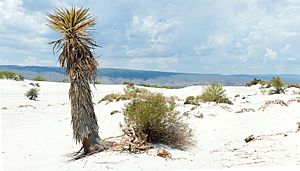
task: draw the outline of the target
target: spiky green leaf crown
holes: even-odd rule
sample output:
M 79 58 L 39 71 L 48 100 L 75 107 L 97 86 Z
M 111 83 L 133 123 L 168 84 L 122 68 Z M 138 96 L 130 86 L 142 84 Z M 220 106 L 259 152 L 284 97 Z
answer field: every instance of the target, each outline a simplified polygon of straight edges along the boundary
M 91 16 L 88 8 L 80 8 L 78 9 L 74 6 L 69 9 L 61 8 L 59 9 L 55 9 L 53 14 L 48 14 L 48 26 L 61 34 L 61 38 L 57 40 L 49 43 L 53 45 L 53 51 L 56 52 L 62 51 L 58 59 L 61 66 L 65 68 L 70 78 L 81 77 L 88 77 L 92 80 L 95 80 L 97 68 L 98 64 L 91 50 L 96 46 L 95 40 L 91 38 L 92 34 L 92 28 L 96 23 L 96 19 Z
M 80 36 L 85 37 L 90 35 L 92 34 L 88 32 L 92 26 L 93 27 L 96 23 L 95 18 L 92 18 L 89 13 L 88 14 L 89 9 L 81 7 L 80 9 L 76 9 L 75 5 L 70 9 L 64 9 L 66 8 L 56 9 L 53 14 L 48 14 L 48 22 L 50 27 L 59 32 L 64 36 L 70 37 L 70 38 L 74 36 Z

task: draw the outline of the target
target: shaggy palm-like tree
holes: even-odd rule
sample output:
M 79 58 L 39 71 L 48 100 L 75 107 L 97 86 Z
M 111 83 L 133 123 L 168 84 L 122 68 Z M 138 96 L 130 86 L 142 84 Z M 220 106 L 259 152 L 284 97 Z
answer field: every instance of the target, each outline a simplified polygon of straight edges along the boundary
M 61 37 L 57 40 L 49 43 L 53 45 L 54 54 L 60 52 L 58 60 L 61 67 L 63 67 L 68 75 L 71 83 L 69 91 L 69 96 L 71 104 L 71 109 L 73 132 L 73 136 L 77 143 L 81 143 L 85 154 L 93 153 L 104 149 L 104 145 L 100 143 L 101 140 L 98 134 L 98 126 L 93 104 L 89 82 L 95 83 L 97 68 L 98 64 L 95 58 L 95 55 L 92 50 L 97 46 L 94 40 L 91 38 L 92 34 L 92 28 L 96 23 L 95 19 L 89 13 L 89 9 L 83 8 L 76 9 L 74 6 L 69 9 L 56 9 L 53 14 L 48 14 L 48 24 L 51 28 L 60 33 Z

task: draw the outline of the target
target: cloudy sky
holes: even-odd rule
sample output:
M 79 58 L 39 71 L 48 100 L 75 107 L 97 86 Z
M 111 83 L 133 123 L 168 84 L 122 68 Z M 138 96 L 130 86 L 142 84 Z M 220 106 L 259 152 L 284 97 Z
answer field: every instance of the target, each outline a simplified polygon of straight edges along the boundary
M 103 48 L 95 50 L 101 67 L 138 69 L 183 72 L 206 73 L 222 73 L 226 74 L 239 73 L 279 73 L 300 74 L 300 0 L 282 0 L 278 1 L 268 0 L 162 0 L 44 0 L 0 0 L 0 64 L 32 65 L 47 66 L 57 66 L 57 55 L 52 54 L 52 47 L 47 43 L 59 38 L 58 34 L 49 29 L 46 25 L 46 14 L 52 12 L 55 7 L 83 6 L 90 8 L 91 14 L 97 18 L 96 32 L 94 38 Z

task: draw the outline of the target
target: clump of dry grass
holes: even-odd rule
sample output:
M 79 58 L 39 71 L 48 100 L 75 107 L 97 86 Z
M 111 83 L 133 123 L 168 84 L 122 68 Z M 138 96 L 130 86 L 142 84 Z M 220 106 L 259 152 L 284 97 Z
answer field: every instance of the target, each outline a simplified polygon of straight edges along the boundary
M 40 76 L 35 76 L 37 77 L 33 77 L 32 80 L 37 81 L 46 81 L 46 79 L 44 77 Z
M 292 94 L 293 92 L 293 95 L 300 95 L 300 91 L 297 91 L 293 90 Z
M 116 93 L 109 94 L 102 98 L 98 103 L 100 103 L 104 101 L 112 102 L 116 101 L 117 102 L 123 100 L 130 100 L 134 98 L 136 98 L 143 95 L 144 94 L 148 93 L 149 91 L 145 89 L 135 87 L 134 85 L 129 84 L 128 83 L 124 89 L 124 94 Z
M 287 87 L 288 88 L 294 87 L 295 88 L 299 88 L 300 90 L 300 84 L 288 84 Z

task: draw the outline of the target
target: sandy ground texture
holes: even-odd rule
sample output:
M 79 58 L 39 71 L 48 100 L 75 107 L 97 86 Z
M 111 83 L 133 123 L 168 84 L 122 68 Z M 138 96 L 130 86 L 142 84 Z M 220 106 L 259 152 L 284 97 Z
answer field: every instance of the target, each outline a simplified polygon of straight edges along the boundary
M 225 87 L 227 96 L 235 105 L 204 103 L 192 110 L 193 105 L 183 105 L 185 97 L 192 95 L 198 95 L 203 91 L 203 86 L 193 86 L 180 89 L 166 89 L 146 88 L 153 92 L 160 92 L 167 96 L 179 96 L 176 108 L 181 114 L 185 113 L 184 118 L 193 130 L 197 142 L 196 146 L 186 151 L 182 151 L 163 146 L 157 146 L 165 149 L 171 153 L 173 159 L 166 159 L 156 156 L 156 149 L 152 149 L 146 154 L 132 154 L 116 152 L 104 152 L 73 162 L 69 162 L 68 154 L 79 150 L 80 145 L 76 145 L 72 137 L 71 118 L 68 94 L 69 83 L 39 82 L 40 95 L 36 101 L 29 100 L 23 94 L 32 87 L 29 83 L 38 83 L 30 80 L 20 81 L 0 80 L 2 133 L 2 148 L 1 153 L 3 161 L 4 171 L 30 171 L 41 170 L 50 171 L 59 170 L 63 171 L 86 170 L 92 171 L 105 170 L 186 170 L 219 169 L 231 170 L 243 168 L 253 169 L 266 168 L 281 167 L 280 170 L 293 168 L 300 171 L 300 132 L 296 132 L 300 118 L 300 96 L 293 93 L 300 90 L 289 88 L 287 94 L 275 95 L 264 95 L 259 86 L 245 87 Z M 123 92 L 124 85 L 98 85 L 92 87 L 95 110 L 100 128 L 100 136 L 103 138 L 120 135 L 121 131 L 119 125 L 123 120 L 122 111 L 127 101 L 107 103 L 106 102 L 98 103 L 100 99 L 109 93 Z M 243 140 L 252 134 L 256 138 L 248 143 Z M 109 114 L 115 110 L 121 111 L 113 115 Z M 203 118 L 199 117 L 202 113 Z

